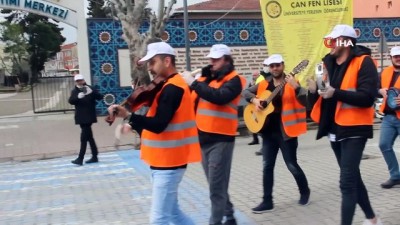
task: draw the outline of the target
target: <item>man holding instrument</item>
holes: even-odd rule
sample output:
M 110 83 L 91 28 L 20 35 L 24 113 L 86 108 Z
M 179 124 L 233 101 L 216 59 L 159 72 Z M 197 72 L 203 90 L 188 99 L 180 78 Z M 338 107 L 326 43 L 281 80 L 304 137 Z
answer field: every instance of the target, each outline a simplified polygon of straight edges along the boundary
M 191 76 L 185 75 L 184 77 L 187 83 L 191 85 L 192 93 L 192 99 L 195 103 L 196 115 L 196 122 L 199 132 L 199 137 L 202 153 L 202 163 L 209 185 L 211 205 L 211 216 L 208 224 L 222 224 L 223 217 L 226 217 L 225 225 L 235 225 L 236 221 L 233 214 L 234 214 L 233 206 L 229 199 L 228 190 L 232 160 L 235 138 L 238 126 L 238 112 L 237 110 L 240 99 L 240 95 L 245 85 L 245 79 L 238 74 L 235 70 L 233 58 L 229 47 L 223 44 L 217 44 L 212 46 L 210 52 L 207 56 L 210 60 L 210 64 L 202 69 L 201 77 L 196 80 Z
M 266 122 L 263 128 L 260 132 L 263 140 L 262 146 L 263 160 L 263 201 L 256 207 L 252 209 L 253 213 L 258 214 L 273 210 L 274 206 L 273 201 L 272 192 L 274 181 L 274 170 L 276 159 L 279 149 L 281 149 L 284 160 L 287 167 L 294 177 L 299 188 L 300 194 L 300 198 L 297 204 L 306 205 L 309 203 L 310 191 L 307 179 L 303 171 L 297 163 L 297 158 L 298 136 L 306 132 L 306 111 L 304 106 L 306 102 L 306 90 L 302 88 L 296 80 L 291 74 L 285 75 L 284 72 L 285 67 L 283 57 L 278 54 L 273 54 L 268 58 L 269 66 L 269 70 L 272 76 L 262 81 L 256 85 L 244 90 L 243 95 L 247 101 L 255 105 L 257 110 L 262 110 L 267 107 L 264 103 L 264 99 L 257 98 L 260 94 L 267 90 L 273 92 L 276 88 L 283 87 L 270 104 L 274 105 L 274 111 L 268 115 Z
M 103 95 L 98 92 L 97 90 L 86 84 L 83 75 L 79 74 L 75 74 L 74 78 L 76 85 L 72 91 L 69 99 L 69 103 L 75 106 L 75 124 L 79 124 L 81 128 L 80 143 L 80 147 L 79 156 L 74 160 L 70 162 L 82 167 L 88 141 L 91 149 L 92 156 L 86 163 L 98 163 L 98 149 L 93 136 L 92 127 L 91 129 L 92 124 L 97 122 L 96 107 L 96 100 L 100 100 L 103 99 Z
M 166 79 L 161 83 L 162 87 L 156 94 L 154 99 L 150 103 L 150 107 L 146 116 L 138 115 L 130 113 L 123 107 L 118 105 L 113 105 L 108 108 L 110 114 L 129 120 L 129 125 L 141 134 L 141 157 L 146 163 L 150 165 L 153 186 L 152 189 L 152 202 L 150 220 L 150 224 L 155 225 L 175 224 L 182 225 L 191 225 L 195 223 L 180 210 L 178 203 L 178 198 L 177 194 L 179 185 L 187 168 L 187 164 L 201 161 L 201 156 L 197 129 L 195 121 L 194 107 L 193 102 L 190 97 L 190 89 L 183 79 L 177 72 L 175 66 L 175 53 L 173 48 L 165 42 L 158 42 L 147 45 L 147 55 L 138 61 L 141 63 L 147 62 L 148 69 L 153 76 L 160 76 Z
M 366 188 L 362 180 L 359 167 L 364 149 L 368 138 L 372 138 L 373 134 L 373 123 L 374 111 L 373 106 L 377 93 L 378 74 L 374 63 L 370 56 L 371 50 L 363 46 L 356 45 L 357 34 L 353 27 L 341 24 L 334 27 L 331 33 L 324 37 L 331 42 L 331 51 L 322 59 L 326 69 L 329 84 L 319 85 L 318 89 L 315 81 L 309 80 L 310 101 L 311 105 L 316 101 L 311 114 L 311 118 L 319 124 L 317 135 L 317 139 L 328 136 L 333 150 L 340 168 L 340 187 L 342 195 L 341 216 L 341 225 L 351 225 L 355 211 L 357 202 L 364 212 L 367 219 L 363 225 L 381 224 L 374 212 L 371 206 Z
M 390 56 L 393 65 L 386 68 L 382 71 L 380 85 L 379 94 L 384 98 L 383 103 L 380 108 L 380 112 L 385 114 L 382 120 L 380 135 L 379 146 L 389 170 L 390 175 L 390 179 L 380 185 L 382 186 L 380 187 L 388 189 L 396 185 L 400 185 L 400 177 L 399 164 L 394 151 L 393 146 L 396 139 L 400 133 L 400 110 L 390 108 L 386 102 L 387 100 L 387 92 L 389 88 L 395 88 L 400 89 L 400 80 L 398 79 L 400 74 L 400 47 L 396 46 L 391 49 Z M 400 99 L 397 95 L 395 99 L 397 106 L 400 106 Z

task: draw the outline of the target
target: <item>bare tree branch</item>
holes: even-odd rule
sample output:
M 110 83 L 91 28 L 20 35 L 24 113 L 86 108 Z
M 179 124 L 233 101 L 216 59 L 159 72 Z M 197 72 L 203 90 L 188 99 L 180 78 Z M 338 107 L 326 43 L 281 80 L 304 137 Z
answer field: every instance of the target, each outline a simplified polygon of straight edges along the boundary
M 136 63 L 139 58 L 145 55 L 147 44 L 155 38 L 160 38 L 164 30 L 167 21 L 170 15 L 173 6 L 176 2 L 176 0 L 171 0 L 166 8 L 164 5 L 164 0 L 159 0 L 159 6 L 158 15 L 149 8 L 146 8 L 149 0 L 108 0 L 107 2 L 108 6 L 116 13 L 116 16 L 121 23 L 123 33 L 122 38 L 127 43 L 131 64 L 131 76 L 133 80 L 140 78 L 140 83 L 148 83 L 149 79 L 146 67 L 138 67 Z M 149 22 L 149 26 L 148 30 L 141 34 L 139 31 L 145 20 Z

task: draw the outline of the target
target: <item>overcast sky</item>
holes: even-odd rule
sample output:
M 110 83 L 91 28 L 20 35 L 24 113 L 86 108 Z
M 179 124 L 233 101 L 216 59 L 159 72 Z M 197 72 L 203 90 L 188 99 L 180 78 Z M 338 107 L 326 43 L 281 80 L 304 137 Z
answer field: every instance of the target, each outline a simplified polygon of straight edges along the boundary
M 63 27 L 64 29 L 62 33 L 66 38 L 65 44 L 66 44 L 78 41 L 77 40 L 77 33 L 76 28 L 70 26 L 66 24 L 60 23 L 60 27 Z M 158 8 L 158 4 L 159 0 L 149 0 L 149 6 L 154 9 L 157 10 Z M 204 1 L 207 1 L 205 0 L 187 0 L 188 4 L 189 5 Z M 183 0 L 177 0 L 177 3 L 175 4 L 175 8 L 183 7 Z M 170 0 L 165 0 L 165 4 L 167 5 L 169 1 Z M 86 1 L 86 7 L 84 8 L 87 8 L 87 3 Z

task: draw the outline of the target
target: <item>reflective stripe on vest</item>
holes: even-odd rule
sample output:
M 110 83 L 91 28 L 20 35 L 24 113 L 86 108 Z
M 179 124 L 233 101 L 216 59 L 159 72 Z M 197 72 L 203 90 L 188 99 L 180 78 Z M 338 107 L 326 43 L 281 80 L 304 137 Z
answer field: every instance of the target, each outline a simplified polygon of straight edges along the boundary
M 286 110 L 282 111 L 282 115 L 289 115 L 297 113 L 302 113 L 306 112 L 306 109 L 304 108 L 299 108 L 301 109 L 296 109 Z
M 300 118 L 302 119 L 298 119 L 286 121 L 282 124 L 285 126 L 290 126 L 301 123 L 306 122 L 306 118 Z
M 237 113 L 229 113 L 217 111 L 215 110 L 200 109 L 196 112 L 200 115 L 203 115 L 217 117 L 227 119 L 237 119 Z
M 190 120 L 192 121 L 188 121 L 181 123 L 169 124 L 164 131 L 175 131 L 182 130 L 190 128 L 196 128 L 196 124 L 195 120 Z
M 190 137 L 178 140 L 163 140 L 165 141 L 157 140 L 159 141 L 153 140 L 143 139 L 142 142 L 142 144 L 149 147 L 158 148 L 173 148 L 180 147 L 185 145 L 197 143 L 198 141 L 198 136 L 193 136 L 195 137 Z
M 233 109 L 233 110 L 237 110 L 238 108 L 238 106 L 237 105 L 232 103 L 232 102 L 229 103 L 224 106 L 227 106 Z M 200 102 L 204 102 L 212 104 L 212 103 L 206 100 L 200 98 L 199 102 L 200 100 Z

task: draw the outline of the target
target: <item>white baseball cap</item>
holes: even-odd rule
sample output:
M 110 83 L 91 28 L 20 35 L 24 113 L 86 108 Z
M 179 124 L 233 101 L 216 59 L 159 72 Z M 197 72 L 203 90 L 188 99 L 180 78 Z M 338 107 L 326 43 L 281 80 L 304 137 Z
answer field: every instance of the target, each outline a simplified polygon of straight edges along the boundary
M 267 65 L 268 67 L 269 63 L 268 58 L 267 58 L 263 61 L 263 65 Z
M 216 44 L 211 47 L 210 52 L 206 57 L 209 58 L 218 59 L 224 56 L 225 55 L 231 55 L 231 53 L 230 49 L 227 45 L 221 44 Z
M 174 49 L 168 44 L 164 42 L 155 42 L 157 43 L 152 43 L 147 45 L 147 52 L 145 56 L 138 61 L 140 63 L 146 62 L 147 61 L 154 57 L 156 55 L 163 54 L 176 56 Z
M 357 38 L 357 36 L 356 32 L 353 27 L 350 26 L 345 24 L 338 24 L 340 25 L 336 25 L 330 33 L 323 38 L 332 38 L 334 39 L 339 37 L 342 36 L 354 38 Z
M 283 63 L 284 61 L 283 57 L 279 54 L 272 54 L 267 60 L 268 64 L 266 65 L 269 65 L 275 63 Z
M 396 46 L 392 48 L 390 52 L 390 56 L 395 56 L 400 55 L 400 46 Z
M 74 81 L 80 80 L 84 80 L 84 79 L 83 75 L 79 74 L 76 74 L 74 77 Z

